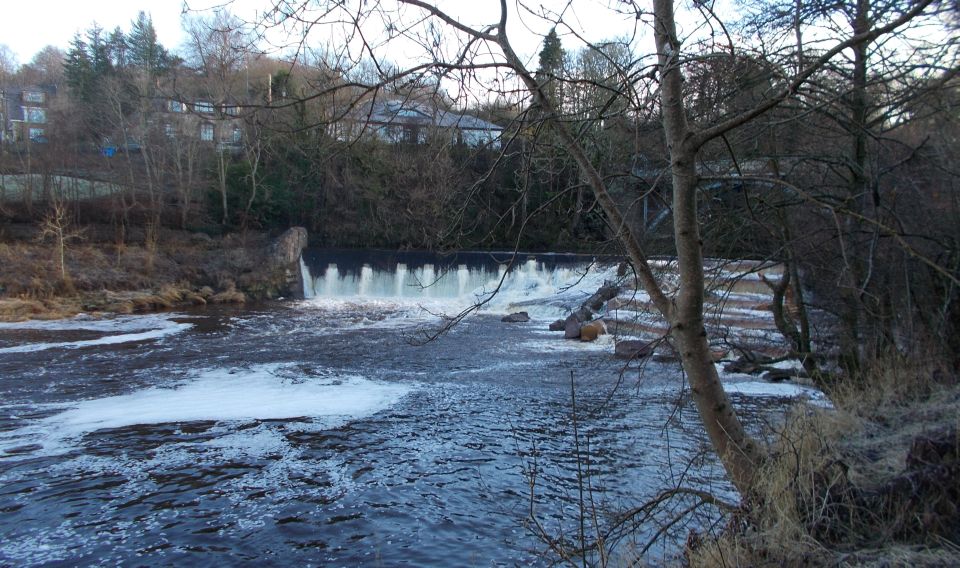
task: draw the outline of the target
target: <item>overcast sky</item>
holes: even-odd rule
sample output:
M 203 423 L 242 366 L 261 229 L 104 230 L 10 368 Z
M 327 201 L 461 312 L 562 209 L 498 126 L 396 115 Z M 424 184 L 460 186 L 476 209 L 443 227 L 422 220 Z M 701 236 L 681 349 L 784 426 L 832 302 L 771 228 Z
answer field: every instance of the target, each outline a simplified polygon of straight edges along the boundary
M 6 44 L 16 55 L 20 64 L 27 63 L 44 46 L 53 45 L 66 50 L 75 32 L 85 32 L 95 22 L 108 32 L 119 26 L 127 33 L 140 10 L 151 15 L 161 43 L 170 50 L 177 50 L 185 39 L 181 30 L 181 16 L 187 8 L 195 11 L 228 4 L 232 13 L 246 20 L 256 20 L 259 13 L 271 5 L 272 0 L 158 0 L 4 0 L 0 22 L 0 44 Z M 528 15 L 517 20 L 512 18 L 511 34 L 516 49 L 526 58 L 533 58 L 539 50 L 541 39 L 550 25 Z M 495 22 L 499 7 L 497 2 L 489 0 L 438 0 L 439 4 L 467 23 L 475 24 Z M 579 3 L 581 10 L 568 12 L 568 21 L 581 28 L 592 41 L 611 38 L 618 33 L 628 33 L 629 28 L 616 29 L 607 22 L 598 22 L 596 8 L 603 5 L 602 1 L 596 4 Z M 562 0 L 542 0 L 533 6 L 566 5 Z M 572 38 L 566 38 L 563 45 L 568 46 Z
M 76 32 L 84 32 L 95 22 L 109 32 L 119 25 L 126 33 L 140 10 L 151 15 L 161 43 L 169 49 L 177 49 L 182 42 L 181 18 L 185 3 L 181 0 L 4 0 L 0 20 L 0 44 L 6 44 L 17 56 L 20 64 L 29 62 L 33 55 L 47 45 L 53 45 L 65 50 Z M 224 3 L 217 0 L 187 0 L 191 9 L 203 8 Z M 250 3 L 244 1 L 251 14 L 242 14 L 235 10 L 240 15 L 252 19 L 253 13 Z M 261 0 L 260 4 L 266 4 L 268 0 Z

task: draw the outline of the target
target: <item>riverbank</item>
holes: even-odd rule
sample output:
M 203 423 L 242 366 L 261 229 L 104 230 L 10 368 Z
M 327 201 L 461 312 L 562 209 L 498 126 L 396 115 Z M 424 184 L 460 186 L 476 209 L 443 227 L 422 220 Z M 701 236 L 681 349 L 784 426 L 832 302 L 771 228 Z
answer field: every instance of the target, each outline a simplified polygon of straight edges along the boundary
M 290 264 L 279 260 L 276 241 L 270 234 L 251 231 L 219 237 L 185 231 L 161 230 L 151 234 L 133 234 L 123 241 L 111 240 L 112 228 L 93 226 L 70 236 L 41 239 L 41 228 L 24 225 L 5 229 L 5 239 L 0 244 L 0 321 L 65 318 L 81 313 L 140 313 L 205 304 L 236 303 L 287 296 L 298 292 L 291 285 Z

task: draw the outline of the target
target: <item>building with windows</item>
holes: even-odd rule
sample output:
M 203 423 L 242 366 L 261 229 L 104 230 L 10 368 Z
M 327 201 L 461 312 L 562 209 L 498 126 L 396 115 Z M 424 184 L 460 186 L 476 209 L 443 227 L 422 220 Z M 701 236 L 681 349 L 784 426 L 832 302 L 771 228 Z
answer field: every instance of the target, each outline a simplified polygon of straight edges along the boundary
M 438 137 L 453 144 L 460 144 L 473 147 L 499 148 L 503 130 L 500 126 L 474 116 L 444 109 L 422 100 L 391 98 L 384 100 L 378 100 L 362 105 L 339 124 L 335 125 L 335 136 L 340 139 L 348 139 L 367 134 L 389 143 L 422 144 Z
M 163 99 L 159 120 L 162 125 L 162 131 L 169 138 L 187 137 L 214 144 L 221 150 L 239 149 L 244 134 L 243 123 L 240 117 L 240 106 L 231 102 L 216 103 L 208 99 L 200 98 L 194 100 L 172 99 Z
M 0 142 L 9 144 L 25 142 L 38 143 L 46 143 L 49 125 L 51 100 L 56 96 L 56 88 L 51 86 L 31 86 L 24 88 L 8 88 L 0 89 Z

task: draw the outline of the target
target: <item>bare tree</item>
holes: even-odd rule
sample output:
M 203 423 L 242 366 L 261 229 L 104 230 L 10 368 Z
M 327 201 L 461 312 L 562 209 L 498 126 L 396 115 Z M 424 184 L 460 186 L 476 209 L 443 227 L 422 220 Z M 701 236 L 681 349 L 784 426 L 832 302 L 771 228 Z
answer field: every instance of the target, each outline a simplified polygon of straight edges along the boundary
M 920 14 L 933 0 L 922 0 L 901 14 L 837 42 L 791 75 L 780 77 L 778 88 L 754 106 L 695 129 L 688 123 L 682 73 L 686 59 L 675 22 L 675 8 L 672 0 L 655 0 L 653 14 L 636 4 L 621 4 L 636 21 L 652 25 L 656 46 L 656 61 L 652 67 L 659 82 L 659 110 L 670 158 L 669 170 L 673 189 L 674 238 L 680 273 L 680 289 L 671 297 L 655 275 L 641 242 L 629 226 L 606 181 L 589 156 L 578 134 L 563 119 L 562 109 L 516 51 L 508 34 L 508 24 L 518 11 L 511 11 L 506 0 L 501 0 L 498 20 L 479 26 L 471 26 L 425 0 L 399 0 L 395 3 L 367 2 L 355 5 L 338 2 L 320 3 L 318 11 L 312 11 L 313 4 L 286 2 L 276 4 L 272 15 L 284 22 L 297 22 L 305 27 L 341 25 L 338 32 L 344 37 L 344 53 L 369 55 L 376 61 L 377 47 L 395 42 L 418 46 L 422 54 L 417 61 L 398 71 L 385 65 L 379 67 L 380 83 L 366 86 L 369 90 L 405 78 L 433 77 L 459 81 L 462 89 L 479 88 L 480 77 L 485 70 L 496 70 L 517 78 L 536 109 L 536 119 L 556 137 L 558 143 L 580 169 L 580 175 L 633 264 L 639 281 L 660 313 L 670 323 L 670 335 L 682 359 L 694 399 L 707 432 L 734 485 L 747 496 L 764 453 L 744 429 L 720 381 L 711 356 L 704 320 L 704 268 L 698 204 L 697 155 L 706 144 L 762 116 L 796 92 L 815 72 L 846 49 L 882 36 Z M 644 75 L 633 74 L 620 97 L 643 89 Z M 366 37 L 371 22 L 389 22 L 384 37 Z M 552 24 L 566 26 L 562 13 L 556 13 Z M 709 21 L 715 15 L 705 12 Z
M 19 68 L 19 63 L 16 54 L 5 44 L 0 44 L 0 84 L 7 84 Z

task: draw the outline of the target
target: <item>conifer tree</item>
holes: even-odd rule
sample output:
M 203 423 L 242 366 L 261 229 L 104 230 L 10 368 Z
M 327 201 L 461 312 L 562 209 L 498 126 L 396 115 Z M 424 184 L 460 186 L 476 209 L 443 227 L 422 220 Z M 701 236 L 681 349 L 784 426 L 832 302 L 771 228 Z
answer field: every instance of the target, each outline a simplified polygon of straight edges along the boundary
M 170 66 L 170 56 L 164 47 L 158 42 L 156 32 L 150 16 L 141 10 L 133 23 L 131 31 L 127 39 L 129 47 L 129 58 L 131 64 L 140 68 L 149 76 L 158 76 Z
M 92 27 L 87 31 L 87 49 L 90 65 L 95 87 L 98 80 L 109 74 L 112 70 L 112 63 L 110 59 L 109 45 L 103 29 L 98 24 L 94 23 Z
M 563 68 L 565 54 L 559 37 L 555 28 L 551 28 L 550 32 L 545 36 L 542 49 L 539 54 L 538 68 L 535 75 L 537 80 L 543 87 L 545 92 L 555 107 L 559 108 L 562 97 L 559 78 Z
M 128 59 L 129 45 L 126 36 L 118 25 L 111 33 L 107 41 L 109 57 L 114 69 L 122 69 L 126 67 L 128 63 Z
M 68 87 L 71 94 L 77 101 L 88 102 L 92 99 L 93 77 L 93 67 L 87 49 L 87 45 L 78 31 L 71 41 L 64 65 L 64 71 Z

